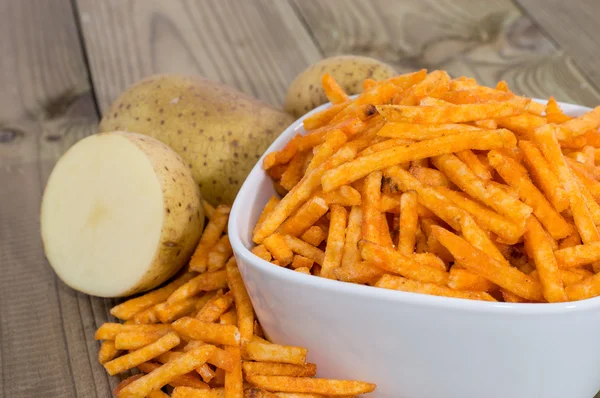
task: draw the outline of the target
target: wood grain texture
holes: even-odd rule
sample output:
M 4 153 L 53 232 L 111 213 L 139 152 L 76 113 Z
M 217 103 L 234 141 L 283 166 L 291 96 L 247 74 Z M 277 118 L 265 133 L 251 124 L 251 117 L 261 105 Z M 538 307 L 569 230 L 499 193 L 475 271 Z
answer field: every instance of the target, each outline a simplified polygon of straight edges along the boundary
M 93 339 L 93 332 L 97 325 L 107 319 L 107 302 L 76 293 L 59 281 L 44 258 L 39 229 L 39 212 L 41 196 L 46 179 L 57 158 L 75 141 L 93 132 L 97 119 L 70 0 L 20 0 L 0 2 L 0 32 L 2 53 L 0 57 L 0 188 L 0 301 L 0 397 L 108 397 L 115 381 L 108 378 L 95 360 L 98 344 Z
M 100 2 L 93 0 L 77 0 L 97 98 L 102 112 L 129 85 L 144 76 L 156 73 L 173 73 L 201 75 L 230 85 L 276 106 L 280 106 L 287 86 L 298 73 L 311 63 L 320 59 L 320 55 L 293 9 L 287 2 L 264 0 L 243 1 L 229 0 L 192 1 L 174 0 L 168 2 L 157 0 L 113 0 Z
M 514 91 L 530 96 L 547 97 L 553 94 L 558 100 L 591 106 L 600 103 L 600 91 L 588 83 L 571 58 L 560 50 L 509 0 L 487 2 L 476 0 L 422 0 L 417 2 L 408 0 L 373 0 L 368 2 L 357 0 L 332 0 L 324 2 L 319 0 L 294 0 L 295 7 L 311 30 L 316 41 L 326 56 L 348 53 L 373 56 L 396 66 L 400 72 L 415 70 L 419 68 L 444 69 L 454 76 L 465 75 L 475 77 L 480 83 L 494 85 L 499 80 L 505 79 Z
M 570 56 L 597 88 L 600 84 L 600 70 L 598 66 L 600 62 L 600 26 L 597 21 L 600 16 L 600 2 L 596 0 L 579 0 L 575 1 L 555 0 L 515 0 L 529 17 L 538 24 L 540 28 L 546 32 L 566 54 Z

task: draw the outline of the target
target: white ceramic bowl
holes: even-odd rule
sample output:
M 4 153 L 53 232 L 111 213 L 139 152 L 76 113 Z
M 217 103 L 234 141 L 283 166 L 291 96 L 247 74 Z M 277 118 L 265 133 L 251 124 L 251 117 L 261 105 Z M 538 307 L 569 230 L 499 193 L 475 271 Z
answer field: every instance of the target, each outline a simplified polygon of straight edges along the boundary
M 276 266 L 253 255 L 248 249 L 252 247 L 251 232 L 264 205 L 274 193 L 270 178 L 262 171 L 262 157 L 244 183 L 233 206 L 228 229 L 234 252 L 257 315 L 268 336 L 277 343 L 303 346 L 309 348 L 309 360 L 317 364 L 320 377 L 356 379 L 377 383 L 377 390 L 370 396 L 385 398 L 590 398 L 600 389 L 600 298 L 561 304 L 517 304 L 481 302 L 408 293 L 340 282 L 303 274 Z M 272 144 L 267 153 L 280 149 L 297 133 L 303 133 L 302 118 L 293 124 Z M 563 109 L 573 115 L 580 114 L 588 108 L 563 103 Z M 329 105 L 324 105 L 310 113 L 316 112 Z

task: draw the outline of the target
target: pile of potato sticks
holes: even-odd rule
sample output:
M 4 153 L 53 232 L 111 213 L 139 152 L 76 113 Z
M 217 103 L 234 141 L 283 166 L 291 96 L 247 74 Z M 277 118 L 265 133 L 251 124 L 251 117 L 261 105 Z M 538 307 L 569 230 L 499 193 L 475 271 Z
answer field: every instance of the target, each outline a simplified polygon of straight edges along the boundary
M 126 322 L 122 323 L 105 323 L 96 331 L 95 338 L 103 341 L 97 357 L 111 376 L 136 368 L 142 372 L 122 380 L 113 393 L 120 398 L 143 397 L 168 397 L 166 390 L 175 398 L 319 398 L 327 396 L 348 397 L 373 391 L 376 385 L 365 382 L 314 378 L 317 365 L 306 362 L 307 348 L 278 345 L 265 340 L 234 258 L 226 231 L 230 208 L 221 204 L 215 209 L 205 203 L 209 221 L 188 268 L 166 285 L 143 295 L 124 302 L 111 309 L 111 314 Z
M 263 164 L 281 198 L 272 197 L 265 207 L 253 232 L 254 254 L 277 265 L 321 277 L 391 289 L 458 298 L 525 303 L 560 302 L 585 299 L 600 295 L 600 181 L 600 168 L 595 164 L 600 157 L 600 107 L 576 118 L 565 115 L 552 97 L 545 106 L 511 92 L 503 80 L 494 88 L 479 86 L 473 78 L 451 78 L 445 71 L 419 71 L 380 81 L 364 80 L 364 92 L 352 100 L 327 73 L 321 81 L 332 106 L 303 120 L 306 134 L 293 137 L 282 150 L 267 154 Z

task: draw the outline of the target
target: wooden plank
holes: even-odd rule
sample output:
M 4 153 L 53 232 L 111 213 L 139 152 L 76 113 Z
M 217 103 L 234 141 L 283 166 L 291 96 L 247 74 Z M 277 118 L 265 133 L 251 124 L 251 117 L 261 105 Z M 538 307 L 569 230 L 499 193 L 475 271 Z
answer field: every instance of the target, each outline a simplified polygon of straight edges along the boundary
M 514 91 L 530 96 L 546 98 L 552 94 L 559 100 L 591 106 L 600 103 L 600 91 L 587 81 L 574 63 L 572 58 L 562 52 L 509 0 L 495 1 L 463 0 L 459 1 L 423 0 L 417 2 L 408 0 L 374 0 L 367 2 L 356 0 L 333 0 L 325 2 L 318 0 L 294 0 L 295 7 L 311 30 L 316 41 L 326 56 L 349 53 L 373 56 L 396 66 L 399 71 L 410 71 L 418 68 L 445 69 L 454 76 L 465 75 L 477 78 L 479 82 L 490 85 L 502 79 L 506 80 Z M 562 14 L 548 10 L 556 18 L 562 18 Z M 565 1 L 563 8 L 570 8 L 569 3 Z M 553 0 L 549 2 L 559 4 L 559 0 Z M 547 0 L 537 2 L 546 5 Z
M 517 4 L 521 6 L 525 13 L 543 29 L 560 47 L 564 52 L 572 58 L 590 80 L 595 83 L 597 88 L 600 83 L 600 71 L 597 67 L 600 63 L 600 26 L 597 21 L 600 14 L 600 2 L 596 0 L 573 0 L 569 1 L 559 0 L 514 0 Z
M 166 73 L 197 74 L 226 83 L 276 106 L 281 105 L 287 86 L 299 72 L 312 62 L 320 59 L 320 54 L 290 5 L 286 2 L 264 0 L 242 1 L 233 0 L 192 2 L 177 0 L 167 2 L 158 0 L 115 0 L 99 2 L 92 0 L 77 0 L 96 93 L 101 110 L 105 110 L 118 94 L 130 84 L 144 76 L 155 73 Z
M 44 184 L 56 160 L 72 143 L 94 131 L 97 118 L 70 0 L 20 0 L 0 2 L 0 32 L 2 51 L 0 59 L 0 174 L 0 327 L 0 397 L 80 397 L 109 396 L 116 380 L 109 380 L 95 359 L 98 345 L 93 339 L 93 332 L 97 325 L 107 319 L 107 302 L 76 293 L 59 281 L 44 258 L 39 229 L 39 207 Z

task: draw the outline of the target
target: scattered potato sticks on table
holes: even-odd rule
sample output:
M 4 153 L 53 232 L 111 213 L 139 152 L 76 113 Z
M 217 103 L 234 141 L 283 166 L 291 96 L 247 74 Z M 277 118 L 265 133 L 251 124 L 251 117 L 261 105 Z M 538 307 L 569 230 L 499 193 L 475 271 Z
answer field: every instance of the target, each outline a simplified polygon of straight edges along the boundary
M 351 391 L 371 392 L 376 385 L 362 382 L 319 379 L 308 381 L 317 374 L 317 365 L 306 361 L 308 350 L 302 347 L 275 344 L 265 340 L 236 261 L 231 251 L 225 226 L 228 221 L 229 207 L 221 205 L 209 212 L 209 223 L 196 251 L 196 259 L 203 256 L 206 266 L 190 265 L 162 287 L 128 300 L 112 308 L 110 313 L 126 323 L 109 322 L 100 326 L 95 333 L 95 340 L 102 340 L 98 354 L 98 360 L 112 376 L 132 370 L 139 373 L 123 379 L 114 391 L 116 397 L 141 397 L 160 398 L 169 397 L 276 398 L 283 394 L 302 397 L 319 396 L 315 391 L 331 392 L 343 396 L 356 395 Z M 345 221 L 336 228 L 329 229 L 320 219 L 326 212 L 321 212 L 319 216 L 294 233 L 279 234 L 268 236 L 263 245 L 256 246 L 252 252 L 268 261 L 273 258 L 272 252 L 287 247 L 275 255 L 286 264 L 308 274 L 325 261 L 325 252 L 318 247 L 333 232 L 341 245 L 329 259 L 331 278 L 340 268 L 345 246 Z M 272 197 L 260 221 L 264 221 L 280 200 Z M 352 215 L 354 225 L 360 229 L 360 202 Z M 211 260 L 211 253 L 223 254 L 227 259 L 219 258 L 217 270 Z M 341 214 L 347 212 L 341 204 L 331 204 Z M 346 187 L 345 191 L 361 196 L 354 188 Z M 324 203 L 323 197 L 315 196 L 316 203 Z M 575 275 L 570 278 L 579 282 L 582 278 Z M 254 385 L 249 379 L 259 377 Z M 289 250 L 289 262 L 284 258 Z M 281 236 L 272 242 L 272 236 Z M 360 255 L 356 246 L 356 259 Z
M 294 138 L 281 149 L 267 155 L 263 164 L 276 186 L 286 183 L 280 198 L 270 200 L 254 230 L 255 255 L 297 272 L 348 282 L 424 294 L 476 300 L 539 303 L 578 300 L 599 295 L 600 242 L 600 107 L 578 116 L 566 115 L 552 96 L 545 105 L 511 92 L 504 81 L 493 88 L 481 86 L 472 78 L 460 77 L 453 79 L 444 71 L 420 71 L 377 82 L 369 79 L 363 83 L 364 92 L 353 99 L 346 95 L 330 75 L 323 76 L 323 86 L 333 106 L 304 119 L 305 135 Z M 297 173 L 298 167 L 293 157 L 321 159 L 329 165 L 305 168 L 298 176 L 294 187 L 280 175 Z M 338 133 L 345 123 L 353 123 L 352 133 Z M 312 140 L 318 135 L 315 145 L 298 146 L 299 142 Z

